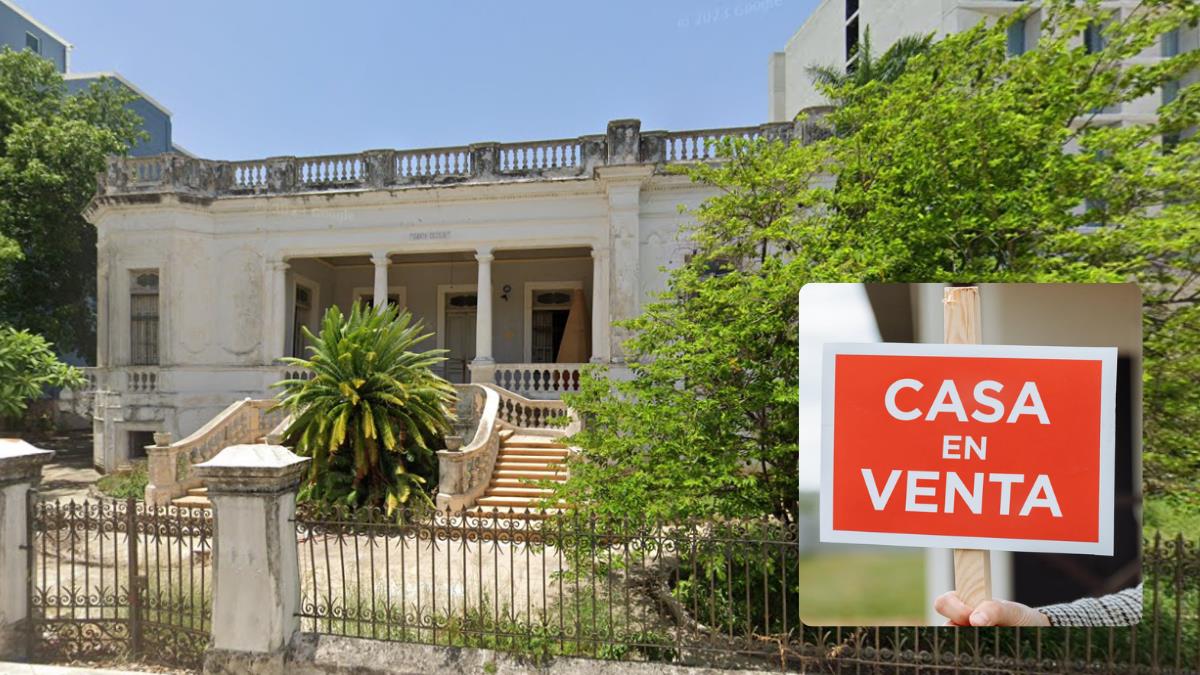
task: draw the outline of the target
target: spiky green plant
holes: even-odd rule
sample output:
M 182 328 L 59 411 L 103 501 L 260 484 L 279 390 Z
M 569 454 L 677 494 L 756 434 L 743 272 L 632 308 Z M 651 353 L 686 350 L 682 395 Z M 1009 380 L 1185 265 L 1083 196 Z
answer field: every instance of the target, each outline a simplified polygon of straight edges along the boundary
M 286 363 L 306 369 L 310 378 L 279 381 L 279 406 L 289 410 L 293 419 L 285 433 L 285 442 L 312 461 L 299 495 L 301 500 L 383 508 L 390 516 L 415 495 L 429 503 L 425 488 L 436 472 L 435 450 L 441 437 L 450 430 L 455 391 L 452 385 L 434 373 L 432 367 L 443 361 L 445 350 L 416 351 L 415 346 L 429 337 L 420 321 L 414 322 L 410 313 L 389 307 L 380 312 L 356 302 L 347 316 L 335 306 L 326 311 L 319 336 L 305 329 L 309 358 L 285 358 Z

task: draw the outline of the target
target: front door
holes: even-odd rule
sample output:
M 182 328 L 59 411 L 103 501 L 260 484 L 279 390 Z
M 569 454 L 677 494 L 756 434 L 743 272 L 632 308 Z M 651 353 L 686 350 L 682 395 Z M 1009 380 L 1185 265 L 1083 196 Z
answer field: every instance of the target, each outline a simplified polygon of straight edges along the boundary
M 449 294 L 446 299 L 445 318 L 445 347 L 448 351 L 447 360 L 444 365 L 445 378 L 452 383 L 469 383 L 469 373 L 467 366 L 475 355 L 476 307 L 477 297 L 474 292 Z

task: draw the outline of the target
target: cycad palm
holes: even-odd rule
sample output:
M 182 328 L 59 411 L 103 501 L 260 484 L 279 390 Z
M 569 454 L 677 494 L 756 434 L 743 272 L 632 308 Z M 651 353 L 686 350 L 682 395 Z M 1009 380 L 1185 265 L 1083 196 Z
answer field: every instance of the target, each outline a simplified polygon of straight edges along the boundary
M 323 318 L 320 336 L 304 330 L 310 344 L 308 359 L 288 358 L 284 361 L 307 369 L 312 378 L 281 381 L 280 406 L 287 408 L 294 418 L 284 436 L 299 454 L 313 458 L 300 498 L 358 506 L 379 506 L 392 513 L 416 494 L 428 500 L 422 488 L 434 471 L 435 441 L 450 429 L 452 404 L 456 394 L 452 385 L 432 372 L 432 367 L 444 360 L 444 350 L 414 351 L 414 346 L 431 335 L 407 313 L 388 306 L 382 313 L 356 303 L 347 317 L 332 306 Z

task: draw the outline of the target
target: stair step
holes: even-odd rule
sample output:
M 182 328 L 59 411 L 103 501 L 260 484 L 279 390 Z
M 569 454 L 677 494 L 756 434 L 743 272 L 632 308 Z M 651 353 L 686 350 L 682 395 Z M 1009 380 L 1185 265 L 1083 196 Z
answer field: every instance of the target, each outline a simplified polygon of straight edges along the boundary
M 208 491 L 208 487 L 198 487 L 196 488 L 191 488 L 187 490 L 187 496 L 198 496 L 207 497 Z
M 529 453 L 524 449 L 511 448 L 509 449 L 501 449 L 497 454 L 497 458 L 506 458 L 518 461 L 522 460 L 543 461 L 557 461 L 565 459 L 570 455 L 566 452 L 556 453 L 539 452 Z
M 499 438 L 503 441 L 509 438 L 514 434 L 514 430 L 510 429 L 502 429 L 498 434 Z
M 541 480 L 545 479 L 557 481 L 565 481 L 566 477 L 566 472 L 515 470 L 501 469 L 493 472 L 494 479 L 518 479 Z
M 561 443 L 558 437 L 539 436 L 524 434 L 516 434 L 504 440 L 504 445 L 509 446 L 516 445 L 532 447 L 563 448 L 568 447 Z
M 523 467 L 530 471 L 565 471 L 561 462 L 553 461 L 516 461 L 504 458 L 496 459 L 496 468 L 504 468 L 511 471 L 520 471 Z
M 541 499 L 537 497 L 494 496 L 482 496 L 475 501 L 478 506 L 495 506 L 530 507 L 537 506 Z
M 515 447 L 510 445 L 506 445 L 501 447 L 499 454 L 516 454 L 526 456 L 548 457 L 555 458 L 565 458 L 571 453 L 565 449 L 542 448 L 532 447 Z
M 201 496 L 189 495 L 172 500 L 171 504 L 178 507 L 197 508 L 211 508 L 211 501 L 205 496 Z
M 489 486 L 484 493 L 484 497 L 497 496 L 529 497 L 538 498 L 553 494 L 553 490 L 549 489 L 526 485 L 520 486 Z
M 489 484 L 488 488 L 533 488 L 538 487 L 528 479 L 494 476 Z M 561 482 L 565 479 L 565 475 L 560 474 L 562 479 L 551 479 L 555 482 Z

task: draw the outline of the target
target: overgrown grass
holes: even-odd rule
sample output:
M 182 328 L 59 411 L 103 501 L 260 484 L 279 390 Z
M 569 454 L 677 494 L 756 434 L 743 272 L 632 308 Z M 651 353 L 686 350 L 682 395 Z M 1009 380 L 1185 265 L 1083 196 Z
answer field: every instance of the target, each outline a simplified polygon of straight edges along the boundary
M 130 498 L 143 499 L 148 482 L 148 473 L 145 463 L 136 463 L 128 470 L 109 474 L 101 477 L 97 483 L 97 489 L 106 496 L 116 498 Z
M 1146 535 L 1152 537 L 1155 531 L 1166 533 L 1179 533 L 1193 541 L 1200 539 L 1200 500 L 1174 495 L 1158 495 L 1145 499 L 1143 511 L 1143 528 Z
M 924 623 L 924 555 L 920 552 L 903 551 L 892 553 L 843 552 L 802 557 L 798 564 L 800 619 L 810 625 L 910 625 Z
M 548 609 L 533 616 L 524 616 L 506 605 L 495 605 L 485 597 L 465 609 L 422 613 L 419 618 L 402 607 L 378 601 L 371 605 L 368 591 L 348 593 L 346 605 L 332 608 L 320 601 L 316 609 L 322 618 L 302 618 L 302 630 L 356 637 L 447 646 L 479 648 L 516 653 L 538 664 L 556 656 L 581 656 L 612 660 L 671 661 L 677 654 L 671 637 L 666 631 L 640 625 L 599 597 L 582 600 L 573 597 L 555 601 Z

